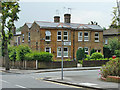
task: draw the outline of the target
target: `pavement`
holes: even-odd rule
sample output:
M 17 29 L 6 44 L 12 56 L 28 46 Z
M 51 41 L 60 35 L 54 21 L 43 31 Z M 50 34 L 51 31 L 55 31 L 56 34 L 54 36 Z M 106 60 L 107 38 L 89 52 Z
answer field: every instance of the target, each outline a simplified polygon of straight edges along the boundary
M 6 72 L 9 73 L 22 74 L 27 74 L 34 73 L 38 73 L 51 72 L 57 72 L 61 71 L 61 68 L 55 69 L 45 69 L 31 70 L 27 70 L 15 69 L 11 69 L 8 71 L 6 71 L 4 67 L 0 67 L 0 71 Z M 85 70 L 94 70 L 102 68 L 100 67 L 77 67 L 73 68 L 63 68 L 64 71 L 72 71 Z
M 98 70 L 102 67 L 79 67 L 75 68 L 64 68 L 63 70 L 67 72 L 68 71 L 82 71 L 83 69 L 84 73 L 80 75 L 64 76 L 62 81 L 61 78 L 56 76 L 54 77 L 48 77 L 43 79 L 43 80 L 57 83 L 65 84 L 79 87 L 83 87 L 92 89 L 97 90 L 120 90 L 120 83 L 108 82 L 102 81 L 98 75 L 96 74 L 94 74 L 94 72 L 90 75 L 86 75 L 85 72 L 86 70 L 86 72 L 91 71 Z M 1 71 L 10 73 L 21 74 L 37 73 L 52 72 L 60 72 L 61 70 L 61 68 L 55 69 L 48 69 L 32 70 L 26 70 L 12 69 L 9 71 L 5 71 L 4 68 L 0 68 Z

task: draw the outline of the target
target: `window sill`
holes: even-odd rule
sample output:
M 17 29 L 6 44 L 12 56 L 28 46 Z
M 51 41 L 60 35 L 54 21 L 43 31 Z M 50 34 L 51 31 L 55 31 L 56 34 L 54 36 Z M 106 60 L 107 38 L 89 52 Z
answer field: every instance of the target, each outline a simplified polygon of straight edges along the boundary
M 78 40 L 80 42 L 84 40 Z
M 52 40 L 46 40 L 44 41 L 49 41 L 50 42 Z
M 86 42 L 90 40 L 84 40 Z
M 100 41 L 95 41 L 96 43 Z
M 63 40 L 57 40 L 58 42 Z

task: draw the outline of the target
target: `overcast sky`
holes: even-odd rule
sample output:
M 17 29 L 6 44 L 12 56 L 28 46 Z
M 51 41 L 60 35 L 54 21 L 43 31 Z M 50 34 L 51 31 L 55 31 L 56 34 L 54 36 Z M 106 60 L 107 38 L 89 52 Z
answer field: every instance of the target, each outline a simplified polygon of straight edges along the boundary
M 72 18 L 71 16 L 72 22 L 72 23 L 76 23 L 87 24 L 91 21 L 96 21 L 103 27 L 108 27 L 110 25 L 112 17 L 113 17 L 112 13 L 113 9 L 111 8 L 116 6 L 116 0 L 21 0 L 20 2 L 20 6 L 21 12 L 19 14 L 20 20 L 16 22 L 16 26 L 17 28 L 23 25 L 24 25 L 25 22 L 43 21 L 48 21 L 53 22 L 53 16 L 57 14 L 56 11 L 57 9 L 59 12 L 59 14 L 61 18 L 61 22 L 65 21 L 63 19 L 64 13 L 67 13 L 68 11 L 67 7 L 72 9 L 71 12 Z

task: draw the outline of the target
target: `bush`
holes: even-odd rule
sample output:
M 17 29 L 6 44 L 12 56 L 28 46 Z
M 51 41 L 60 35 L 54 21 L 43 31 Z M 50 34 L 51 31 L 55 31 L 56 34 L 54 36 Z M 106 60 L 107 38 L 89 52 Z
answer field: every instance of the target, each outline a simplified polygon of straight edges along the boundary
M 13 59 L 15 62 L 16 58 L 16 47 L 14 46 L 10 47 L 8 47 L 8 50 L 9 58 L 12 62 Z
M 104 65 L 101 69 L 101 70 L 100 74 L 104 77 L 106 78 L 108 75 L 111 76 L 119 76 L 120 78 L 120 72 L 119 74 L 120 68 L 120 58 L 115 58 L 117 59 L 110 60 L 110 61 L 105 64 L 107 65 Z
M 17 50 L 16 54 L 17 52 L 17 60 L 24 60 L 25 58 L 25 56 L 26 54 L 31 52 L 31 48 L 30 50 L 29 46 L 24 45 L 20 45 L 16 47 L 16 52 Z
M 45 52 L 31 52 L 33 53 L 29 53 L 25 55 L 25 60 L 35 60 L 48 62 L 53 60 L 52 59 L 53 55 L 51 53 Z
M 85 52 L 84 48 L 82 49 L 83 48 L 79 48 L 77 51 L 76 56 L 78 61 L 79 60 L 83 60 L 81 59 L 85 58 Z
M 103 57 L 102 53 L 96 52 L 92 54 L 91 59 L 97 60 L 98 59 L 103 58 Z
M 94 52 L 95 54 L 95 49 L 92 49 L 90 52 L 90 57 Z
M 111 51 L 109 47 L 108 46 L 104 46 L 103 49 L 104 58 L 108 58 L 112 57 Z
M 115 55 L 118 57 L 120 57 L 120 50 L 115 50 Z

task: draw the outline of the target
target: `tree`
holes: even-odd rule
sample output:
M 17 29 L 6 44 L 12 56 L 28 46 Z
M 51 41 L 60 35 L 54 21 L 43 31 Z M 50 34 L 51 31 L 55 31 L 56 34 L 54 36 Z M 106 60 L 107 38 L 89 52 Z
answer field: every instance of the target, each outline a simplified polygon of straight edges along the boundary
M 19 19 L 18 14 L 20 10 L 19 9 L 19 3 L 17 1 L 13 2 L 12 0 L 8 2 L 4 1 L 2 1 L 2 18 L 1 16 L 2 22 L 2 51 L 3 55 L 5 58 L 5 64 L 6 70 L 7 70 L 11 69 L 9 67 L 9 61 L 8 48 L 8 44 L 9 44 L 12 37 L 13 36 L 12 31 L 15 26 L 14 23 L 14 21 L 17 21 Z
M 104 54 L 105 55 L 103 56 L 108 58 L 112 56 L 113 55 L 115 55 L 119 53 L 119 52 L 115 50 L 120 50 L 120 41 L 116 38 L 112 38 L 114 39 L 109 39 L 109 44 L 104 46 L 103 50 Z
M 22 28 L 23 27 L 20 27 L 16 29 L 16 32 L 20 32 Z
M 85 58 L 85 52 L 84 48 L 79 48 L 77 51 L 76 56 L 78 61 L 79 60 L 83 60 L 81 59 Z
M 95 49 L 93 49 L 90 51 L 90 55 L 91 57 L 92 53 L 95 53 Z

